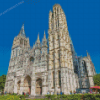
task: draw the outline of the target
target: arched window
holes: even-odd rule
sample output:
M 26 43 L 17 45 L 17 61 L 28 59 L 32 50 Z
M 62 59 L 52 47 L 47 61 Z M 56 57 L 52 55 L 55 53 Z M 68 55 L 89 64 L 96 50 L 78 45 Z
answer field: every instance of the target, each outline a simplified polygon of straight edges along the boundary
M 31 65 L 34 61 L 34 58 L 32 57 L 30 57 L 30 63 Z
M 23 44 L 23 39 L 21 39 L 20 42 L 20 44 Z
M 58 71 L 58 79 L 59 87 L 61 87 L 61 71 Z
M 55 85 L 54 80 L 54 72 L 53 70 L 52 75 L 53 86 L 54 88 L 54 83 Z
M 26 46 L 27 45 L 27 41 L 24 41 L 24 45 Z
M 14 55 L 14 49 L 13 51 L 13 57 Z
M 16 58 L 17 56 L 17 48 L 16 50 Z
M 30 59 L 31 62 L 34 62 L 34 58 L 32 56 Z
M 19 56 L 20 54 L 20 49 L 19 51 Z
M 57 12 L 59 12 L 58 8 L 57 7 Z
M 58 21 L 58 28 L 59 26 L 59 19 Z

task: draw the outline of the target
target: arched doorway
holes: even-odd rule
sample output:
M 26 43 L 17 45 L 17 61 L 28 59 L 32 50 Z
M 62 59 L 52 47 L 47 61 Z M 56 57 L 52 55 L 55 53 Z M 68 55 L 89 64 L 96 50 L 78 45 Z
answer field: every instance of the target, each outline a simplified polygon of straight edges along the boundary
M 36 95 L 42 95 L 42 79 L 40 78 L 39 77 L 36 81 Z
M 20 83 L 22 82 L 18 81 L 17 84 L 17 91 L 18 95 L 20 91 Z
M 30 76 L 26 76 L 24 80 L 24 92 L 30 94 L 31 94 L 31 77 Z

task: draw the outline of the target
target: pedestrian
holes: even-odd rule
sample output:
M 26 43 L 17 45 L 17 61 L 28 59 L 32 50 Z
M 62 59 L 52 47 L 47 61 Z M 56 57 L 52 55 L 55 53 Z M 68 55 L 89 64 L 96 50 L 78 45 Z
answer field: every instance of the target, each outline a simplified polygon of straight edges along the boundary
M 51 90 L 51 95 L 53 95 L 53 92 Z
M 25 93 L 24 91 L 24 95 L 25 97 Z
M 58 95 L 59 95 L 58 91 L 57 94 Z
M 49 95 L 50 94 L 48 90 L 47 95 Z
M 62 91 L 61 90 L 60 95 L 62 95 Z

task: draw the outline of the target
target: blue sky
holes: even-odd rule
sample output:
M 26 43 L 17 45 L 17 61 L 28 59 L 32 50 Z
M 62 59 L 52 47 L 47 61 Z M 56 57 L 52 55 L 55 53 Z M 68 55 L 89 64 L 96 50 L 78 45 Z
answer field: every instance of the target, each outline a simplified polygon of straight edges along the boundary
M 100 1 L 98 0 L 23 0 L 25 2 L 5 13 L 0 16 L 0 76 L 3 74 L 7 74 L 10 58 L 11 53 L 11 49 L 14 37 L 17 36 L 24 21 L 25 27 L 25 32 L 27 37 L 29 37 L 30 43 L 30 44 L 32 47 L 36 40 L 39 31 L 40 39 L 41 40 L 42 40 L 44 32 L 44 29 L 46 33 L 46 37 L 48 37 L 48 29 L 49 17 L 49 13 L 50 9 L 52 10 L 54 4 L 58 4 L 57 3 L 61 5 L 63 10 L 64 10 L 66 16 L 69 33 L 72 39 L 73 44 L 76 52 L 78 56 L 86 56 L 86 50 L 88 51 L 91 57 L 95 67 L 97 73 L 100 73 Z M 0 14 L 22 1 L 22 0 L 0 0 Z

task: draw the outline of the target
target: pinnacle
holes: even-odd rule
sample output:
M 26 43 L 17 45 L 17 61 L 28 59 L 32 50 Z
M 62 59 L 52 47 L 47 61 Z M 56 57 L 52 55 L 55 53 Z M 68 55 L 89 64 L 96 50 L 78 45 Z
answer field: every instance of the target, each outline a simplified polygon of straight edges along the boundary
M 24 31 L 24 24 L 23 22 L 22 28 Z
M 45 29 L 44 31 L 44 36 L 43 41 L 47 41 L 46 40 Z
M 88 57 L 89 55 L 89 54 L 87 50 L 86 49 L 87 55 Z
M 37 44 L 38 43 L 40 43 L 39 34 L 38 32 Z
M 23 24 L 19 33 L 19 35 L 26 37 L 25 36 L 24 24 Z

